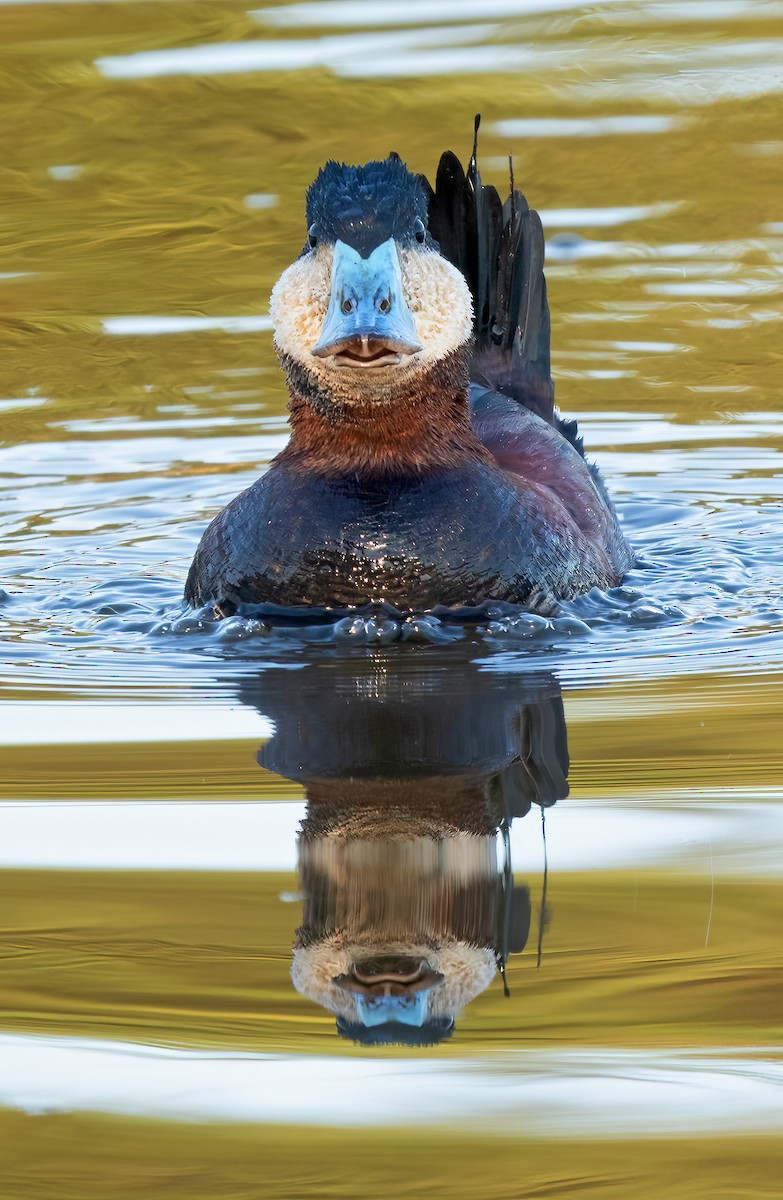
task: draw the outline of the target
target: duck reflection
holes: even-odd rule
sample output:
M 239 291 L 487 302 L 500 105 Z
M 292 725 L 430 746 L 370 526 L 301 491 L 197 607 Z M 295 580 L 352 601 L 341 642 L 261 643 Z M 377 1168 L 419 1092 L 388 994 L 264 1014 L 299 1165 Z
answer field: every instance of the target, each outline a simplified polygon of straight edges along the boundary
M 560 689 L 552 677 L 497 674 L 450 655 L 400 654 L 350 660 L 322 660 L 297 671 L 270 671 L 246 689 L 243 697 L 275 721 L 276 734 L 257 756 L 261 766 L 304 785 L 308 804 L 297 846 L 304 909 L 293 952 L 292 979 L 297 990 L 336 1014 L 338 1033 L 364 1044 L 397 1043 L 431 1045 L 451 1035 L 457 1014 L 491 983 L 498 968 L 504 980 L 507 956 L 525 948 L 530 926 L 529 889 L 513 885 L 508 835 L 512 820 L 567 796 L 568 749 Z

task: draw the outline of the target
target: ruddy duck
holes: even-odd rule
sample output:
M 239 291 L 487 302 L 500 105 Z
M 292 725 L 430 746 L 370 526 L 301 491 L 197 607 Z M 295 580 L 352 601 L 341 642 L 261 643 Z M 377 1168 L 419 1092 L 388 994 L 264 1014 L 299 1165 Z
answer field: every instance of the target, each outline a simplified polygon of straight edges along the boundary
M 568 795 L 569 758 L 563 701 L 558 683 L 548 672 L 483 671 L 468 640 L 451 647 L 446 670 L 441 655 L 401 656 L 391 648 L 357 658 L 316 655 L 294 673 L 283 666 L 241 676 L 238 698 L 273 722 L 274 732 L 257 753 L 260 766 L 304 788 L 306 807 L 296 839 L 302 914 L 293 945 L 292 978 L 296 990 L 334 1014 L 340 1035 L 363 1044 L 433 1045 L 451 1036 L 461 1011 L 499 976 L 506 991 L 506 966 L 517 962 L 528 941 L 531 911 L 529 887 L 513 873 L 511 827 L 533 810 L 542 822 L 544 811 Z M 543 894 L 539 920 L 547 913 Z
M 190 605 L 212 603 L 221 616 L 248 604 L 348 607 L 384 604 L 402 612 L 506 600 L 545 611 L 557 600 L 619 583 L 634 559 L 597 469 L 585 460 L 576 425 L 555 413 L 549 354 L 550 326 L 543 269 L 544 241 L 540 219 L 513 185 L 506 201 L 479 180 L 475 148 L 466 174 L 452 152 L 442 155 L 434 190 L 396 155 L 358 167 L 328 161 L 307 192 L 307 244 L 275 286 L 271 300 L 275 346 L 289 386 L 291 439 L 263 476 L 217 515 L 201 538 L 184 591 Z

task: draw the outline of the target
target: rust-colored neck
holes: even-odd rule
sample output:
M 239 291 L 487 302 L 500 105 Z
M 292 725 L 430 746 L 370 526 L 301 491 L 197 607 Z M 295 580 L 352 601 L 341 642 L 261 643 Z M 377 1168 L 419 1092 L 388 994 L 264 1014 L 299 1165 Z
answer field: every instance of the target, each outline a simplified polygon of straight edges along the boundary
M 343 388 L 327 394 L 314 383 L 313 378 L 289 360 L 283 362 L 291 394 L 289 408 L 292 438 L 282 455 L 289 467 L 329 474 L 399 475 L 408 472 L 419 474 L 431 468 L 456 466 L 467 460 L 491 458 L 472 430 L 469 414 L 467 352 L 457 352 L 387 394 L 380 392 L 371 397 Z

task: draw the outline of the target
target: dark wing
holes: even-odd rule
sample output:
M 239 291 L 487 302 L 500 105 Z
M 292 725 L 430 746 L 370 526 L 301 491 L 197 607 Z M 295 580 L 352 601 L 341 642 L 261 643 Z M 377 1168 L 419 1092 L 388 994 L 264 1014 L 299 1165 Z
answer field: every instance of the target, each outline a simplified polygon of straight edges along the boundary
M 539 215 L 530 209 L 524 195 L 514 188 L 512 173 L 509 197 L 502 203 L 495 187 L 482 185 L 477 165 L 475 144 L 466 174 L 453 152 L 443 153 L 437 172 L 435 189 L 421 176 L 429 206 L 429 228 L 443 255 L 463 273 L 473 295 L 475 348 L 471 364 L 471 380 L 485 389 L 510 397 L 554 427 L 581 452 L 575 422 L 562 420 L 554 410 L 554 388 L 550 372 L 550 322 L 544 273 L 544 235 Z

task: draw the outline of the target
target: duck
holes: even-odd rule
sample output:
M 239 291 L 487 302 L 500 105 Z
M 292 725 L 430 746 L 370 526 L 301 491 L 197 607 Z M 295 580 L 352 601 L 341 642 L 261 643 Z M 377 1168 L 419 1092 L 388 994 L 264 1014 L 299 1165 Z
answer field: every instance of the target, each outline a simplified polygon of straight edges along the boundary
M 409 659 L 390 647 L 359 658 L 315 655 L 292 675 L 286 664 L 224 680 L 242 706 L 260 713 L 274 728 L 255 756 L 260 767 L 303 788 L 305 807 L 297 833 L 298 892 L 303 908 L 292 946 L 291 978 L 295 991 L 334 1015 L 337 1035 L 362 1045 L 433 1046 L 453 1036 L 462 1011 L 497 981 L 508 996 L 507 970 L 528 945 L 531 908 L 529 887 L 513 874 L 511 826 L 534 812 L 543 826 L 545 811 L 568 797 L 570 763 L 564 705 L 559 682 L 551 671 L 483 671 L 470 643 L 454 644 L 445 670 L 440 654 Z
M 467 171 L 451 150 L 442 154 L 433 187 L 396 154 L 360 165 L 327 161 L 307 191 L 305 247 L 273 287 L 270 305 L 276 352 L 289 389 L 290 440 L 261 477 L 217 514 L 201 538 L 187 578 L 184 599 L 193 607 L 211 605 L 217 618 L 258 606 L 422 612 L 506 602 L 547 614 L 562 600 L 619 584 L 635 560 L 599 470 L 587 460 L 576 424 L 556 411 L 550 367 L 550 321 L 544 272 L 544 236 L 540 218 L 511 179 L 508 198 L 482 182 L 477 165 L 478 117 Z

